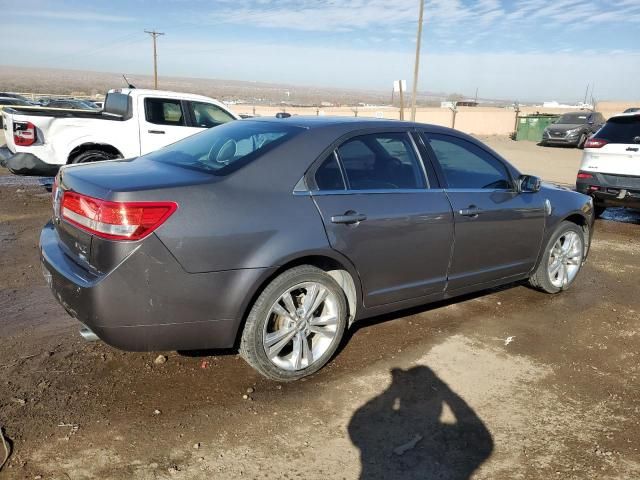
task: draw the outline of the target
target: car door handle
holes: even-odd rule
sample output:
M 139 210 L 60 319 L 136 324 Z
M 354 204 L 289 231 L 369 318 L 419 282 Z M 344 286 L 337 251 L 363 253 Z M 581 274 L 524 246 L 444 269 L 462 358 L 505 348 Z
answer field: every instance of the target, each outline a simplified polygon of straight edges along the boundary
M 148 133 L 153 134 L 165 134 L 165 131 L 159 130 L 148 130 Z
M 337 224 L 356 224 L 363 221 L 367 219 L 367 215 L 357 213 L 355 212 L 349 211 L 342 215 L 336 215 L 331 217 L 331 222 Z
M 459 210 L 459 215 L 467 217 L 474 218 L 478 217 L 478 216 L 481 211 L 482 210 L 474 205 L 470 205 L 468 208 Z

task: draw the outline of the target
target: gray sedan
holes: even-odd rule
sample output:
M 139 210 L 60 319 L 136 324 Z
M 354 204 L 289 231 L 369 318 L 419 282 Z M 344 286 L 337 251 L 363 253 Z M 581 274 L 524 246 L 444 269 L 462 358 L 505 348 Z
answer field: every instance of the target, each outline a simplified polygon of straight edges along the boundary
M 108 161 L 61 168 L 53 193 L 53 216 L 40 235 L 40 251 L 46 277 L 58 301 L 83 325 L 82 334 L 122 349 L 139 351 L 238 348 L 243 358 L 263 375 L 278 381 L 295 380 L 321 369 L 336 351 L 348 327 L 365 318 L 522 280 L 547 293 L 558 293 L 572 285 L 588 253 L 594 219 L 592 201 L 585 195 L 542 183 L 535 177 L 522 175 L 502 157 L 477 140 L 458 131 L 431 125 L 359 118 L 293 117 L 285 119 L 248 119 L 225 124 L 136 159 Z

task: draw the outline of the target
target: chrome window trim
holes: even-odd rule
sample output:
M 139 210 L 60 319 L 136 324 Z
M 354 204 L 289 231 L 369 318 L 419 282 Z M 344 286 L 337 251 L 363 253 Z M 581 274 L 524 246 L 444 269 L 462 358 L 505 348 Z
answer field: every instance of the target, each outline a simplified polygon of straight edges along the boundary
M 423 189 L 430 190 L 431 188 L 429 179 L 425 165 L 424 160 L 421 155 L 418 147 L 413 137 L 410 132 L 406 132 L 406 134 L 409 138 L 414 151 L 414 154 L 420 166 L 423 176 L 425 183 L 425 188 Z
M 481 193 L 485 192 L 492 193 L 519 193 L 513 189 L 490 189 L 474 188 L 476 189 L 470 188 L 447 188 L 443 190 L 446 190 L 447 192 L 458 193 L 456 192 L 469 193 Z
M 327 190 L 301 191 L 293 192 L 294 195 L 311 196 L 343 195 L 377 194 L 391 194 L 395 193 L 406 194 L 429 193 L 434 192 L 444 192 L 444 189 L 372 189 L 370 190 Z

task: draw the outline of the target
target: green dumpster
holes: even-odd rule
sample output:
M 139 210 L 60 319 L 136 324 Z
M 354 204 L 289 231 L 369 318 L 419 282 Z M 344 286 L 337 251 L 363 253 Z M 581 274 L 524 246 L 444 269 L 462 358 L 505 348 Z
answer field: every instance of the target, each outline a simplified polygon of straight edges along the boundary
M 545 128 L 556 121 L 559 117 L 559 115 L 551 114 L 533 114 L 517 118 L 517 126 L 516 141 L 531 141 L 540 142 L 542 139 L 542 134 Z

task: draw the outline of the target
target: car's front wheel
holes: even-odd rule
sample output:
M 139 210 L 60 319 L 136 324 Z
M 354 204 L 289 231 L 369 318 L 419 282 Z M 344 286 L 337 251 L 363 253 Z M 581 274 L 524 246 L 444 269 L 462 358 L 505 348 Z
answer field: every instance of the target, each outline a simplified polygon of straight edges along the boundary
M 606 207 L 602 205 L 594 204 L 594 213 L 596 218 L 600 218 L 604 213 L 606 209 Z
M 581 227 L 569 221 L 563 221 L 550 239 L 545 248 L 544 254 L 534 274 L 530 277 L 529 282 L 533 287 L 548 293 L 557 293 L 567 289 L 575 280 L 583 264 L 585 248 L 585 235 Z
M 345 331 L 347 320 L 347 306 L 344 293 L 336 281 L 321 269 L 306 264 L 291 269 L 276 277 L 264 290 L 255 302 L 248 316 L 242 335 L 239 354 L 257 371 L 268 378 L 278 381 L 292 381 L 314 373 L 328 362 L 338 347 Z

